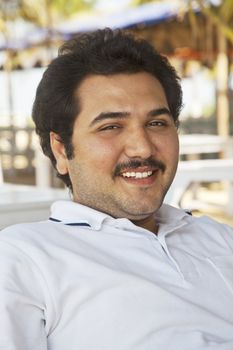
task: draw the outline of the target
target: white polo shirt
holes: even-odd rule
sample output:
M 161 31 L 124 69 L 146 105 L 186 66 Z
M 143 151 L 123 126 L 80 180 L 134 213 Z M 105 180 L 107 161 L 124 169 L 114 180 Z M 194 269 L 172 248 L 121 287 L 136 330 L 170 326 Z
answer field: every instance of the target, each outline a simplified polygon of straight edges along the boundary
M 157 214 L 159 225 L 158 235 L 138 227 L 126 219 L 115 219 L 105 214 L 70 201 L 61 201 L 53 204 L 50 221 L 15 225 L 3 230 L 0 234 L 0 350 L 7 350 L 193 350 L 233 350 L 233 229 L 206 218 L 195 218 L 179 210 L 164 204 Z

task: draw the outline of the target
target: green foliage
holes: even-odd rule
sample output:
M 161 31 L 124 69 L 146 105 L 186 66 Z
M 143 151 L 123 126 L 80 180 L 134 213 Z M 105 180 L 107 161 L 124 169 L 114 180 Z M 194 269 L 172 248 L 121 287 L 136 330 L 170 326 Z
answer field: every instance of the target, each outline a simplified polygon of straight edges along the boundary
M 91 9 L 95 2 L 95 0 L 50 0 L 52 10 L 56 12 L 63 15 L 64 16 L 69 16 L 79 11 L 84 10 Z
M 233 19 L 233 1 L 231 0 L 222 0 L 219 6 L 215 7 L 207 6 L 204 0 L 196 0 L 202 12 L 210 22 L 216 26 L 225 36 L 232 44 L 233 42 L 233 31 L 232 27 Z
M 131 3 L 133 6 L 138 6 L 146 3 L 157 2 L 160 0 L 155 1 L 157 0 L 132 0 Z
M 233 21 L 233 1 L 231 0 L 223 0 L 219 8 L 219 12 L 221 19 L 228 23 Z

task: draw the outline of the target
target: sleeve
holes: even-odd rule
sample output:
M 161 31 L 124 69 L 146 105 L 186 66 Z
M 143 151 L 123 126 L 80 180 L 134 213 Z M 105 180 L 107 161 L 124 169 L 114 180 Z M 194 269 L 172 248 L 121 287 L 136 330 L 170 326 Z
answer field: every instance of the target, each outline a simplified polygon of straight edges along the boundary
M 40 281 L 36 269 L 33 269 L 33 264 L 27 256 L 17 248 L 6 242 L 0 240 L 0 350 L 47 350 L 47 338 L 45 328 L 45 303 L 43 300 L 43 294 Z

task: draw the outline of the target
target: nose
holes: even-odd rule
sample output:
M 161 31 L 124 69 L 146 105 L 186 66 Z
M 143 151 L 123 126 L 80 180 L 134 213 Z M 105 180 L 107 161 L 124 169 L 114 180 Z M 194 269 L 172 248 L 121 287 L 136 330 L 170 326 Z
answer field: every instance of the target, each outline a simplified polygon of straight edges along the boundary
M 139 158 L 146 159 L 150 157 L 153 154 L 154 150 L 154 145 L 149 134 L 148 133 L 144 128 L 137 128 L 136 130 L 132 130 L 128 133 L 127 138 L 125 142 L 125 153 L 127 157 L 132 158 Z

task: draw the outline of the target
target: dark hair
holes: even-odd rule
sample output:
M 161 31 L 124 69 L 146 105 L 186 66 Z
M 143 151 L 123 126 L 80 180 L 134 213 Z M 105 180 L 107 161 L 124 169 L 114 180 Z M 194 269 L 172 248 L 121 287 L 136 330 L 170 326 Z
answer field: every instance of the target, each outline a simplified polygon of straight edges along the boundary
M 43 151 L 50 159 L 56 169 L 56 160 L 51 150 L 49 133 L 52 131 L 58 134 L 65 147 L 67 156 L 70 160 L 73 155 L 73 147 L 71 142 L 74 122 L 78 115 L 79 109 L 77 98 L 74 97 L 76 90 L 82 81 L 89 75 L 95 74 L 106 75 L 111 75 L 119 73 L 135 73 L 144 71 L 151 74 L 159 80 L 165 92 L 169 107 L 174 120 L 178 125 L 178 119 L 182 103 L 182 93 L 178 77 L 175 70 L 169 63 L 166 57 L 159 54 L 147 41 L 135 38 L 130 34 L 122 30 L 112 30 L 108 28 L 90 33 L 79 35 L 64 44 L 59 50 L 58 57 L 53 60 L 45 72 L 38 87 L 33 108 L 32 116 L 36 126 L 36 132 L 38 133 Z M 68 174 L 64 175 L 57 174 L 71 190 L 72 189 L 71 182 Z

